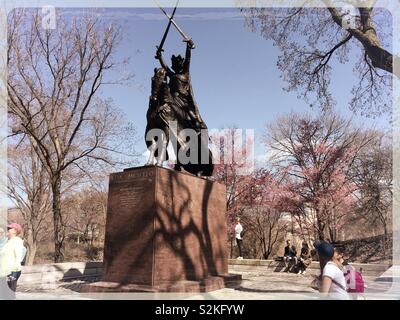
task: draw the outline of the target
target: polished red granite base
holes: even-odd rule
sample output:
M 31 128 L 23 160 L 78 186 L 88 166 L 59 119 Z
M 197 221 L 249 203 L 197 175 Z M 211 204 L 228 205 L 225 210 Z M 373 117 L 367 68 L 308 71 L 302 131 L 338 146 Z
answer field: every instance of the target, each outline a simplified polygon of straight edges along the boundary
M 123 172 L 111 174 L 110 179 L 105 242 L 103 274 L 101 282 L 84 286 L 84 291 L 98 292 L 102 291 L 143 291 L 158 292 L 163 291 L 186 292 L 205 292 L 224 288 L 229 281 L 236 284 L 241 276 L 228 275 L 227 250 L 226 202 L 226 187 L 222 184 L 173 170 L 152 166 L 129 169 Z

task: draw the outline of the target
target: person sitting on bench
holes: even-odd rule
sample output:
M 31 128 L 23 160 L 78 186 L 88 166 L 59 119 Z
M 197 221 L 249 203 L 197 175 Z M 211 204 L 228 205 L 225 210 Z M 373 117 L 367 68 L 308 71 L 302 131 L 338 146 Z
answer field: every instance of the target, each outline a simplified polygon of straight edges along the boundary
M 298 270 L 300 274 L 305 274 L 306 272 L 307 267 L 309 267 L 311 263 L 311 255 L 308 244 L 307 242 L 303 241 L 300 255 L 298 265 Z
M 291 241 L 289 240 L 286 241 L 287 245 L 284 250 L 284 255 L 283 259 L 285 266 L 284 272 L 290 272 L 293 267 L 297 265 L 297 253 L 296 249 L 294 245 L 291 245 Z

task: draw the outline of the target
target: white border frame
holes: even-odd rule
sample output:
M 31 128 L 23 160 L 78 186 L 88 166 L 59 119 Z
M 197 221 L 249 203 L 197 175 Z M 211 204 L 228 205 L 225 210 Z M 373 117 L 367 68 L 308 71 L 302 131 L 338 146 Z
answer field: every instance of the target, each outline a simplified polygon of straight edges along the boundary
M 7 182 L 7 143 L 6 139 L 7 133 L 7 91 L 6 82 L 7 72 L 6 68 L 7 54 L 7 14 L 15 8 L 38 8 L 46 6 L 53 6 L 57 8 L 136 8 L 140 7 L 145 8 L 156 7 L 155 2 L 150 0 L 138 0 L 134 1 L 124 0 L 115 0 L 111 1 L 103 0 L 92 1 L 88 0 L 36 0 L 0 0 L 0 143 L 0 185 L 5 186 Z M 400 266 L 400 153 L 400 115 L 399 111 L 400 93 L 400 80 L 393 75 L 393 146 L 399 146 L 393 148 L 393 265 Z M 243 7 L 326 7 L 320 0 L 181 0 L 180 7 L 222 8 Z M 191 298 L 193 294 L 160 293 L 155 294 L 112 293 L 108 294 L 79 294 L 83 297 L 90 297 L 104 299 L 178 299 Z M 377 0 L 375 6 L 387 9 L 392 14 L 393 22 L 393 31 L 392 41 L 393 54 L 400 56 L 400 2 L 391 0 Z M 7 218 L 7 210 L 4 192 L 0 193 L 0 225 L 5 225 Z M 338 7 L 342 7 L 346 4 L 356 6 L 369 0 L 348 0 L 346 1 L 331 1 Z M 176 0 L 159 0 L 160 4 L 166 7 L 174 7 Z M 392 288 L 384 293 L 390 298 L 400 298 L 398 293 L 393 292 Z M 290 299 L 292 293 L 282 295 L 277 293 L 273 299 Z M 395 277 L 400 277 L 400 267 L 393 270 Z M 204 299 L 215 299 L 210 292 L 204 295 Z M 400 66 L 394 60 L 394 70 L 400 70 Z M 310 294 L 311 299 L 315 298 L 316 294 Z M 374 294 L 369 295 L 372 299 Z

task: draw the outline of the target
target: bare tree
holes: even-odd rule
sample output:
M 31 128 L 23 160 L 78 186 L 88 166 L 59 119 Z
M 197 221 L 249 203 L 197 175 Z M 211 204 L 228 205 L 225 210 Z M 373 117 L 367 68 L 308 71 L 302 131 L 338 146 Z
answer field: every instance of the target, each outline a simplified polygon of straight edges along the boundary
M 78 234 L 79 239 L 86 243 L 90 246 L 94 246 L 95 242 L 104 239 L 107 205 L 107 192 L 103 190 L 99 190 L 92 187 L 88 187 L 81 191 L 74 194 L 63 201 L 63 206 L 71 213 L 65 218 L 66 224 L 71 233 Z
M 120 83 L 106 77 L 111 70 L 123 64 L 116 61 L 114 56 L 120 37 L 120 31 L 114 24 L 104 25 L 99 18 L 89 15 L 69 20 L 62 16 L 57 16 L 57 29 L 42 29 L 40 15 L 36 10 L 27 12 L 15 9 L 9 17 L 8 52 L 8 99 L 9 113 L 13 121 L 12 132 L 28 139 L 49 176 L 52 199 L 55 249 L 54 260 L 58 262 L 63 260 L 63 244 L 65 237 L 65 228 L 61 212 L 61 192 L 63 177 L 68 167 L 75 166 L 85 174 L 84 165 L 91 167 L 103 164 L 116 165 L 129 147 L 129 141 L 120 136 L 130 137 L 130 132 L 124 123 L 121 113 L 112 107 L 111 101 L 100 99 L 98 90 L 106 83 Z
M 341 1 L 342 6 L 347 4 L 347 8 L 340 8 L 330 0 L 321 0 L 322 7 L 316 8 L 309 7 L 287 8 L 245 8 L 241 9 L 245 15 L 248 26 L 254 31 L 259 31 L 263 37 L 274 42 L 281 51 L 277 67 L 282 71 L 282 78 L 288 83 L 287 91 L 299 91 L 299 95 L 311 103 L 319 105 L 324 109 L 330 108 L 334 101 L 329 89 L 333 60 L 343 64 L 349 62 L 351 52 L 358 52 L 358 61 L 354 61 L 354 71 L 360 80 L 352 89 L 353 98 L 350 102 L 350 108 L 354 111 L 358 111 L 367 116 L 375 116 L 385 112 L 389 112 L 391 104 L 389 92 L 391 85 L 392 74 L 400 78 L 400 69 L 393 69 L 394 59 L 399 66 L 400 58 L 390 52 L 392 37 L 391 14 L 386 10 L 375 6 L 375 0 L 363 1 Z
M 39 242 L 43 240 L 48 234 L 49 224 L 51 227 L 51 207 L 50 186 L 48 176 L 46 172 L 32 147 L 26 143 L 17 150 L 14 145 L 9 145 L 8 160 L 9 169 L 8 170 L 8 195 L 12 200 L 22 215 L 24 222 L 23 230 L 28 250 L 25 265 L 32 265 L 34 260 Z
M 255 206 L 246 211 L 245 211 L 243 220 L 248 231 L 247 237 L 251 232 L 257 240 L 263 259 L 268 259 L 273 252 L 276 245 L 280 243 L 285 236 L 288 230 L 288 223 L 283 218 L 285 212 L 278 211 L 267 206 Z
M 361 156 L 356 159 L 355 165 L 352 171 L 354 180 L 358 188 L 356 195 L 358 198 L 358 204 L 356 209 L 357 213 L 370 223 L 374 224 L 378 223 L 381 227 L 384 233 L 385 239 L 385 243 L 387 243 L 388 231 L 391 220 L 393 193 L 393 176 L 392 172 L 393 164 L 392 147 L 391 140 L 386 137 L 383 133 L 376 132 L 374 141 L 371 143 L 369 148 L 363 152 Z

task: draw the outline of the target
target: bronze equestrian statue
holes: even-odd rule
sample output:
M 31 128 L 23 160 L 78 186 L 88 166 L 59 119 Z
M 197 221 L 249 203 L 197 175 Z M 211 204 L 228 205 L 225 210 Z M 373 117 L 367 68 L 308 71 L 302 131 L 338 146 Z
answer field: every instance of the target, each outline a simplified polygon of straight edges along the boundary
M 208 140 L 207 127 L 200 115 L 193 93 L 190 76 L 190 64 L 192 45 L 191 41 L 187 41 L 185 58 L 173 55 L 171 59 L 172 65 L 170 69 L 163 59 L 160 48 L 157 51 L 156 56 L 162 67 L 155 70 L 152 80 L 152 89 L 147 116 L 146 136 L 151 129 L 158 129 L 162 130 L 162 135 L 161 150 L 157 146 L 157 142 L 155 138 L 149 141 L 146 138 L 146 143 L 150 152 L 150 156 L 147 165 L 152 165 L 156 157 L 157 160 L 156 165 L 162 165 L 163 160 L 168 160 L 167 145 L 170 140 L 170 126 L 173 120 L 176 124 L 174 151 L 177 156 L 177 161 L 175 167 L 176 170 L 184 170 L 199 176 L 211 176 L 213 171 L 212 156 L 211 152 L 208 147 Z M 183 129 L 193 129 L 196 133 L 196 141 L 190 141 L 183 140 L 179 135 Z M 190 158 L 190 151 L 197 152 L 197 157 L 195 163 L 182 163 L 179 158 L 179 154 L 183 152 Z M 197 146 L 196 150 L 193 149 Z

